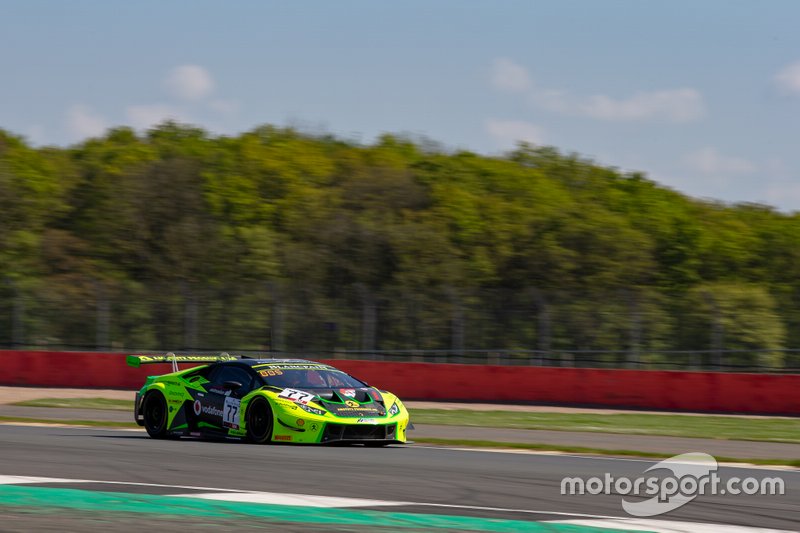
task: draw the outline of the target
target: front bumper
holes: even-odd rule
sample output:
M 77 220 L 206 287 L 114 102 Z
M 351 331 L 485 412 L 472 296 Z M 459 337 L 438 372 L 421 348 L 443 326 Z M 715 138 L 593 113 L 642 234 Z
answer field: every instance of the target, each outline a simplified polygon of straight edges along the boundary
M 337 418 L 329 416 L 322 417 L 294 411 L 290 417 L 285 413 L 276 414 L 272 441 L 314 444 L 341 443 L 402 443 L 406 441 L 406 430 L 409 423 L 407 416 L 378 419 L 368 423 L 355 421 L 356 419 Z
M 336 442 L 372 442 L 376 441 L 389 442 L 401 442 L 397 440 L 397 424 L 365 425 L 359 425 L 332 423 L 327 423 L 323 431 L 319 442 L 323 443 Z

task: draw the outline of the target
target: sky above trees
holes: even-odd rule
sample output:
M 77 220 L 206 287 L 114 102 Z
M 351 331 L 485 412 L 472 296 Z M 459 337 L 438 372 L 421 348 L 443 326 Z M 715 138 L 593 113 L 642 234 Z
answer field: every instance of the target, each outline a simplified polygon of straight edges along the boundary
M 0 76 L 0 127 L 24 135 L 33 145 L 68 145 L 103 133 L 109 126 L 128 125 L 142 131 L 167 118 L 198 125 L 214 133 L 237 134 L 264 123 L 282 124 L 313 132 L 328 131 L 338 136 L 368 143 L 385 131 L 433 138 L 451 148 L 495 154 L 511 149 L 518 140 L 554 146 L 624 170 L 642 171 L 662 184 L 696 196 L 733 201 L 765 202 L 787 211 L 800 209 L 800 156 L 794 146 L 800 129 L 800 32 L 796 32 L 800 4 L 789 0 L 677 2 L 606 1 L 406 2 L 392 4 L 369 2 L 118 2 L 4 1 L 0 18 Z

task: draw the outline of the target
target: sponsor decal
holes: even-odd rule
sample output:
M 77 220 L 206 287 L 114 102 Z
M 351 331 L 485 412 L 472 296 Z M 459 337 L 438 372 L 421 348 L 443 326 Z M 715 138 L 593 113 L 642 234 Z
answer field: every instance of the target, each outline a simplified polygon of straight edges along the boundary
M 297 404 L 297 405 L 292 407 L 293 409 L 300 408 L 307 413 L 314 414 L 318 416 L 325 416 L 325 410 L 315 408 L 308 405 L 301 404 Z
M 153 356 L 139 355 L 138 358 L 141 363 L 149 363 L 166 362 L 168 363 L 173 361 L 182 362 L 206 362 L 227 361 L 236 360 L 236 356 L 213 356 L 191 355 L 180 355 L 158 356 Z
M 240 400 L 235 398 L 226 397 L 223 409 L 223 426 L 234 429 L 239 429 L 240 419 Z
M 282 375 L 283 374 L 282 370 L 276 368 L 272 369 L 260 370 L 259 373 L 262 377 L 266 377 Z
M 346 397 L 353 398 L 355 397 L 356 393 L 355 389 L 339 389 L 339 391 L 342 395 Z
M 335 414 L 339 416 L 354 415 L 358 415 L 363 416 L 365 415 L 382 416 L 381 412 L 375 409 L 371 408 L 340 408 L 335 411 Z
M 346 400 L 345 403 L 348 407 L 355 408 L 359 407 L 359 403 L 355 401 L 351 400 Z
M 274 438 L 274 440 L 279 441 L 290 441 L 292 440 L 292 436 L 288 435 L 275 435 Z
M 380 422 L 376 419 L 370 418 L 360 418 L 356 421 L 359 423 L 368 424 L 377 424 Z
M 194 404 L 193 405 L 193 410 L 195 414 L 195 415 L 199 416 L 201 412 L 201 403 L 199 400 L 195 400 Z
M 295 364 L 280 363 L 278 364 L 264 364 L 263 367 L 268 368 L 284 370 L 328 370 L 337 371 L 331 367 L 326 365 L 316 364 L 301 364 L 303 363 Z M 263 368 L 259 365 L 254 368 Z
M 278 396 L 301 404 L 306 404 L 314 399 L 315 395 L 308 393 L 307 392 L 289 388 L 285 388 L 280 392 Z
M 298 426 L 304 426 L 305 422 L 303 419 L 297 419 L 296 422 Z
M 280 418 L 278 418 L 278 423 L 283 427 L 291 431 L 295 432 L 299 432 L 301 433 L 305 431 L 305 429 L 300 428 L 296 427 L 290 423 L 285 422 L 285 421 Z
M 318 427 L 316 423 L 312 423 L 310 426 L 310 430 L 313 431 L 317 431 Z
M 203 405 L 201 408 L 202 413 L 210 416 L 219 417 L 223 417 L 223 411 L 218 408 L 214 406 Z
M 231 395 L 231 391 L 229 390 L 216 387 L 209 389 L 209 393 L 217 394 L 227 396 Z

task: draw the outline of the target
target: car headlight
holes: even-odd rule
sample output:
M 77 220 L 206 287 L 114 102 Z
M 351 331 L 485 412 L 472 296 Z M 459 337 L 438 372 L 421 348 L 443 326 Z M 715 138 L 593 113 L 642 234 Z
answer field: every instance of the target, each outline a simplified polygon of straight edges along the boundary
M 324 415 L 326 411 L 312 407 L 309 406 L 305 404 L 299 403 L 297 403 L 297 406 L 303 410 L 311 414 L 316 414 L 314 415 L 322 416 Z
M 400 409 L 400 408 L 397 402 L 394 402 L 388 411 L 389 416 L 393 416 L 399 413 Z

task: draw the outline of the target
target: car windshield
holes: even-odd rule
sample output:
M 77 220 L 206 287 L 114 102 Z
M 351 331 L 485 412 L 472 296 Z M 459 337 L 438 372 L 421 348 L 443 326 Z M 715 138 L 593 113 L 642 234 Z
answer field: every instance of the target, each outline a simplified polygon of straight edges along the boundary
M 322 369 L 291 369 L 269 368 L 258 371 L 267 385 L 288 388 L 315 389 L 356 388 L 366 387 L 366 384 L 341 371 Z

